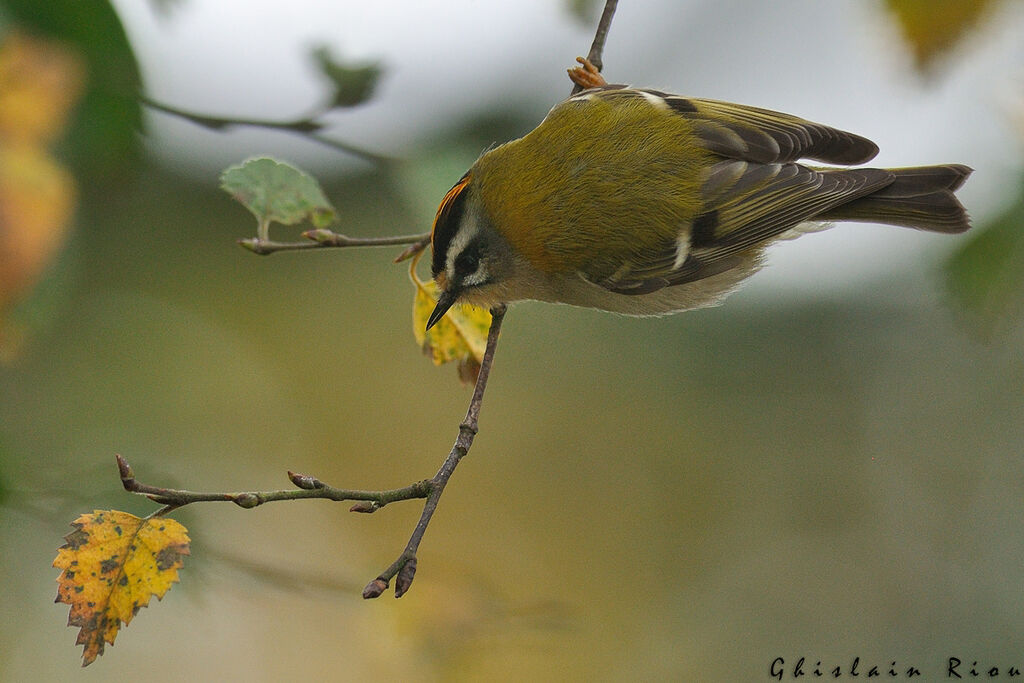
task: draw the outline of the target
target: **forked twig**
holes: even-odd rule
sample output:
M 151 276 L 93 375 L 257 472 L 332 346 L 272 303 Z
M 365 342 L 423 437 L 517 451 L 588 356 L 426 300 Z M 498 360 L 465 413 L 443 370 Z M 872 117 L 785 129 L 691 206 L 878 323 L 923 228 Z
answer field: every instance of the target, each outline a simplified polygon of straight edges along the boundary
M 395 577 L 395 597 L 401 597 L 409 588 L 415 575 L 418 548 L 446 485 L 462 458 L 468 453 L 478 429 L 479 414 L 506 308 L 500 305 L 491 309 L 492 320 L 488 334 L 487 344 L 465 420 L 460 424 L 459 433 L 448 456 L 434 477 L 396 489 L 373 491 L 334 488 L 311 476 L 287 472 L 296 489 L 241 492 L 197 492 L 153 486 L 138 481 L 131 467 L 122 456 L 116 455 L 121 481 L 127 491 L 145 496 L 164 507 L 152 514 L 159 517 L 187 504 L 199 502 L 231 502 L 249 510 L 265 503 L 287 500 L 320 499 L 339 501 L 359 501 L 349 509 L 354 512 L 372 513 L 390 503 L 426 497 L 422 514 L 404 550 L 392 564 L 366 586 L 363 592 L 363 598 L 378 598 L 388 587 L 391 579 Z
M 478 431 L 478 422 L 484 393 L 487 383 L 502 323 L 506 310 L 504 304 L 491 308 L 492 321 L 489 329 L 487 343 L 466 417 L 460 425 L 458 436 L 448 456 L 435 476 L 429 481 L 431 488 L 418 523 L 405 549 L 392 565 L 367 585 L 363 592 L 363 598 L 376 598 L 385 591 L 391 578 L 396 576 L 395 596 L 400 597 L 407 591 L 415 575 L 417 550 L 446 485 L 461 460 L 468 452 Z

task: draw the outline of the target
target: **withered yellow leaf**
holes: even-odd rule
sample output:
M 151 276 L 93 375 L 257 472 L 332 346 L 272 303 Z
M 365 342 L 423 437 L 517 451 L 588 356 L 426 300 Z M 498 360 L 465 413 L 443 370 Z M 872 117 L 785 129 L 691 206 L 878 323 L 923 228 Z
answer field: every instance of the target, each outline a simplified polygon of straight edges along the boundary
M 433 281 L 423 282 L 416 276 L 415 268 L 419 258 L 418 254 L 411 262 L 410 277 L 416 289 L 413 310 L 413 330 L 416 341 L 436 365 L 457 360 L 460 379 L 468 383 L 475 381 L 484 353 L 492 316 L 485 309 L 468 304 L 457 304 L 451 307 L 445 316 L 428 332 L 424 329 L 437 300 L 439 290 Z
M 178 579 L 178 572 L 190 551 L 187 530 L 178 522 L 165 518 L 142 519 L 131 514 L 112 510 L 97 510 L 90 514 L 83 514 L 72 525 L 76 530 L 66 536 L 66 544 L 60 548 L 53 566 L 63 570 L 58 579 L 59 586 L 56 601 L 71 605 L 68 625 L 81 627 L 76 643 L 84 646 L 83 666 L 88 665 L 104 652 L 105 643 L 113 644 L 121 624 L 127 625 L 140 608 L 147 606 L 152 595 L 160 599 Z

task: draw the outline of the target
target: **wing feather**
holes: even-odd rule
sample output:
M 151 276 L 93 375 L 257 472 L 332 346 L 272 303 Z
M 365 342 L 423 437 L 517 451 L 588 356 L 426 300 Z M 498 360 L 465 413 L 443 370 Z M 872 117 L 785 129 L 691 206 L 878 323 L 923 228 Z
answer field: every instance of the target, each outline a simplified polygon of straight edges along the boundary
M 850 165 L 868 162 L 878 153 L 878 147 L 871 141 L 858 135 L 782 113 L 758 108 L 712 100 L 688 99 L 696 111 L 688 115 L 697 120 L 710 121 L 719 127 L 730 129 L 748 144 L 746 148 L 737 148 L 725 156 L 764 163 L 795 161 L 805 158 L 833 164 Z M 764 144 L 763 137 L 775 142 L 776 153 L 772 154 L 772 146 Z
M 723 272 L 737 264 L 743 252 L 768 242 L 794 227 L 838 206 L 881 189 L 892 182 L 893 174 L 881 169 L 817 170 L 797 164 L 771 165 L 778 168 L 748 163 L 746 172 L 737 179 L 736 184 L 745 182 L 747 173 L 757 175 L 763 185 L 752 192 L 742 193 L 726 192 L 724 201 L 712 206 L 696 220 L 711 225 L 699 231 L 691 230 L 690 248 L 683 263 L 678 264 L 678 244 L 667 244 L 649 259 L 620 268 L 613 277 L 597 283 L 612 291 L 627 294 L 648 293 L 662 287 L 690 282 Z
M 777 111 L 709 99 L 690 98 L 648 89 L 635 89 L 620 85 L 610 85 L 583 91 L 569 100 L 585 99 L 593 97 L 610 100 L 629 98 L 659 99 L 668 110 L 692 121 L 697 133 L 710 150 L 729 158 L 764 163 L 783 163 L 805 158 L 832 164 L 853 165 L 867 162 L 878 153 L 877 145 L 864 137 Z

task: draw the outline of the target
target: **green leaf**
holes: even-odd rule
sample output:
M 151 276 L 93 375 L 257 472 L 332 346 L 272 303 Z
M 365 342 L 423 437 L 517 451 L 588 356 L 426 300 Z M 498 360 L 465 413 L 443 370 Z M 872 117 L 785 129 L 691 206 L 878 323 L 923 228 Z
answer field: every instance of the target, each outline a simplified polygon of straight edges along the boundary
M 344 63 L 334 58 L 326 46 L 319 46 L 313 50 L 312 55 L 322 73 L 331 81 L 335 91 L 331 101 L 331 107 L 351 107 L 365 102 L 370 98 L 382 73 L 381 64 L 374 62 L 357 64 L 351 63 Z
M 983 333 L 990 335 L 999 329 L 1007 327 L 1020 313 L 1024 303 L 1024 177 L 1021 177 L 1019 196 L 1008 210 L 975 234 L 947 263 L 947 273 L 950 289 L 954 295 L 977 320 Z
M 286 225 L 293 225 L 308 219 L 316 228 L 325 228 L 335 221 L 336 211 L 324 195 L 318 182 L 311 176 L 289 164 L 270 158 L 251 158 L 240 164 L 226 169 L 221 176 L 221 187 L 252 212 L 258 220 L 258 237 L 262 240 L 268 239 L 269 223 L 276 222 Z

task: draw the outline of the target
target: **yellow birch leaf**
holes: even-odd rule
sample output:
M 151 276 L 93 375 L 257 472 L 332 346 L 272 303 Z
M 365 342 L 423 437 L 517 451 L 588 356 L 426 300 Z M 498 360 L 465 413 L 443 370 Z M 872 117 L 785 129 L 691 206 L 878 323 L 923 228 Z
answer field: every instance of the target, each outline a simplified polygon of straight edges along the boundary
M 62 569 L 56 601 L 71 605 L 68 625 L 81 627 L 76 643 L 84 646 L 83 666 L 88 665 L 104 652 L 105 643 L 113 644 L 121 624 L 127 625 L 138 611 L 147 605 L 154 594 L 159 600 L 178 579 L 178 572 L 190 551 L 187 530 L 179 522 L 166 518 L 142 519 L 128 513 L 111 510 L 98 510 L 82 515 L 72 525 L 76 530 L 66 536 L 66 544 L 60 548 L 52 566 Z
M 411 262 L 410 277 L 416 289 L 413 308 L 413 330 L 416 341 L 436 365 L 457 361 L 459 377 L 465 383 L 475 382 L 485 350 L 487 337 L 491 322 L 491 315 L 485 309 L 468 304 L 457 304 L 451 307 L 444 317 L 428 332 L 424 329 L 438 299 L 438 287 L 433 281 L 423 282 L 416 275 L 415 268 L 419 258 L 418 254 Z

